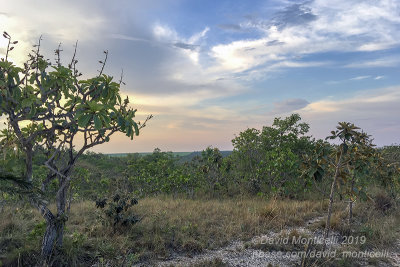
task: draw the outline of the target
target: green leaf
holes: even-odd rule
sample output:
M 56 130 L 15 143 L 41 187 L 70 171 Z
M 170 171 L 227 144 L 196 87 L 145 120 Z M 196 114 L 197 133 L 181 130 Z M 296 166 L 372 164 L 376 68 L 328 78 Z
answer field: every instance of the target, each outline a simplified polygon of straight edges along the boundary
M 134 120 L 133 122 L 133 126 L 135 130 L 135 135 L 138 136 L 139 134 L 139 128 L 136 122 Z
M 106 115 L 108 114 L 102 114 L 101 117 L 103 121 L 106 125 L 107 126 L 109 126 L 111 122 L 111 118 L 108 116 Z
M 83 127 L 83 128 L 87 127 L 88 124 L 92 116 L 91 114 L 85 114 L 81 115 L 78 119 L 78 126 Z
M 104 86 L 104 88 L 102 88 L 102 97 L 105 98 L 108 96 L 109 91 L 109 87 L 108 86 Z
M 68 100 L 65 104 L 65 107 L 71 106 L 73 104 L 74 100 L 72 99 Z
M 123 117 L 118 117 L 118 126 L 122 128 L 121 129 L 123 132 L 125 129 L 125 121 Z
M 322 168 L 318 168 L 314 174 L 314 176 L 313 174 L 315 180 L 319 182 L 321 181 L 323 177 L 324 171 Z
M 27 98 L 26 98 L 22 100 L 22 106 L 23 108 L 28 107 L 30 107 L 32 103 L 31 99 Z
M 32 117 L 35 115 L 37 110 L 35 105 L 33 105 L 30 111 L 29 116 Z
M 127 136 L 132 137 L 133 133 L 132 127 L 128 127 L 126 133 Z
M 95 128 L 96 130 L 100 130 L 102 127 L 102 123 L 100 119 L 97 115 L 94 115 L 94 122 Z
M 88 102 L 89 109 L 94 112 L 97 112 L 103 109 L 103 105 L 92 101 L 90 102 Z
M 345 142 L 343 145 L 343 153 L 346 154 L 347 154 L 348 150 L 348 146 Z

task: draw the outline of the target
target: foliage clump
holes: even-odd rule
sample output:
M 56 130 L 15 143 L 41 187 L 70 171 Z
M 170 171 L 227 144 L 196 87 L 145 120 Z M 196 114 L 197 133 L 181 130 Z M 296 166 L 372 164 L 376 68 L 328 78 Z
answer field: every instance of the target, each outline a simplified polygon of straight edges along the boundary
M 100 198 L 95 201 L 96 207 L 101 210 L 107 219 L 106 219 L 112 226 L 114 233 L 118 231 L 122 231 L 124 227 L 135 224 L 140 221 L 139 217 L 131 212 L 130 208 L 138 204 L 138 200 L 136 198 L 132 198 L 125 194 L 120 194 L 116 193 L 112 198 L 110 202 L 106 202 L 109 200 L 106 198 Z
M 383 192 L 380 192 L 376 194 L 374 198 L 375 208 L 376 209 L 381 212 L 385 213 L 393 206 L 393 202 L 390 196 Z

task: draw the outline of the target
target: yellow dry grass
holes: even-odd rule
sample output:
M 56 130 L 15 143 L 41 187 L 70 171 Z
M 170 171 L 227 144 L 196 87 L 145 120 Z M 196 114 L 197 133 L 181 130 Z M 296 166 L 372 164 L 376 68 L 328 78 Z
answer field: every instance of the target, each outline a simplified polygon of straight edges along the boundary
M 132 263 L 145 260 L 168 257 L 172 252 L 185 253 L 197 253 L 206 248 L 214 248 L 222 246 L 233 240 L 248 240 L 254 236 L 267 233 L 271 230 L 279 231 L 291 226 L 301 226 L 308 220 L 325 214 L 327 207 L 327 201 L 305 201 L 253 198 L 225 199 L 221 200 L 213 199 L 177 199 L 160 196 L 141 199 L 138 205 L 133 207 L 134 212 L 142 218 L 140 222 L 114 234 L 112 227 L 101 218 L 102 214 L 101 210 L 95 208 L 94 203 L 89 201 L 73 203 L 65 231 L 65 253 L 69 258 L 70 262 L 92 261 L 102 259 L 111 259 L 118 262 L 118 257 L 129 258 Z M 0 251 L 0 262 L 6 258 L 20 257 L 39 250 L 44 225 L 41 216 L 27 205 L 26 207 L 6 207 L 0 215 L 0 246 L 8 246 L 7 250 Z M 362 231 L 371 231 L 373 236 L 377 233 L 381 236 L 369 239 L 377 244 L 388 244 L 382 238 L 391 239 L 395 234 L 387 229 L 398 223 L 398 214 L 387 215 L 383 222 L 365 206 L 359 205 L 355 210 L 355 218 L 360 218 L 364 227 Z M 337 205 L 332 218 L 332 227 L 339 228 L 345 217 L 343 210 L 343 205 Z

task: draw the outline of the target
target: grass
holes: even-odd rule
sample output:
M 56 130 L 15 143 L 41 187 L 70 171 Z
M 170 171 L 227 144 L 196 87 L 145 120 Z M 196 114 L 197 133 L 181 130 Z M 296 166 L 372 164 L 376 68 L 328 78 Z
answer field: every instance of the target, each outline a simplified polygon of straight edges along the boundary
M 342 203 L 342 209 L 337 209 L 333 214 L 331 224 L 333 230 L 344 236 L 361 237 L 365 237 L 365 242 L 361 242 L 359 238 L 339 248 L 339 252 L 344 251 L 378 251 L 391 250 L 395 247 L 394 244 L 400 239 L 400 210 L 394 206 L 389 209 L 383 209 L 369 200 L 368 202 L 358 202 L 355 206 L 353 212 L 354 220 L 350 227 L 347 222 L 347 211 Z M 361 262 L 356 258 L 336 258 L 328 264 L 324 265 L 317 261 L 315 266 L 364 266 L 367 262 Z M 379 263 L 386 262 L 388 258 L 367 258 L 368 263 L 373 266 L 377 266 Z M 325 221 L 323 220 L 311 226 L 314 230 L 318 229 L 322 230 L 325 226 Z M 382 198 L 378 193 L 374 198 Z
M 222 246 L 235 239 L 249 239 L 255 235 L 265 233 L 272 229 L 282 229 L 287 226 L 299 225 L 305 220 L 319 214 L 326 208 L 326 204 L 308 201 L 276 200 L 266 201 L 259 198 L 249 199 L 203 200 L 175 199 L 167 197 L 143 198 L 135 208 L 135 213 L 143 218 L 140 222 L 121 233 L 114 234 L 112 228 L 102 223 L 100 210 L 96 209 L 93 202 L 86 201 L 73 204 L 67 225 L 65 235 L 64 253 L 67 257 L 67 261 L 72 264 L 83 261 L 92 262 L 102 259 L 117 262 L 127 260 L 135 262 L 169 257 L 172 252 L 191 254 Z M 3 212 L 0 224 L 0 244 L 8 249 L 0 251 L 0 260 L 5 264 L 9 263 L 8 258 L 13 263 L 18 257 L 23 261 L 25 256 L 39 250 L 40 241 L 45 228 L 42 217 L 35 211 L 28 207 L 6 207 Z
M 259 198 L 208 200 L 174 199 L 169 197 L 154 197 L 142 199 L 134 208 L 135 213 L 142 218 L 140 222 L 117 233 L 103 220 L 101 211 L 95 208 L 94 202 L 84 201 L 73 204 L 66 228 L 62 258 L 58 259 L 58 266 L 90 265 L 96 263 L 115 266 L 130 265 L 140 262 L 147 262 L 170 257 L 172 253 L 195 254 L 204 250 L 223 246 L 233 240 L 249 240 L 254 236 L 267 233 L 271 230 L 279 231 L 291 226 L 302 226 L 307 220 L 324 214 L 327 208 L 327 201 L 266 200 Z M 29 265 L 37 258 L 41 240 L 45 227 L 43 220 L 37 212 L 29 207 L 13 207 L 7 206 L 0 215 L 0 265 Z M 357 205 L 354 210 L 357 221 L 356 232 L 368 234 L 368 247 L 388 247 L 398 235 L 394 229 L 398 229 L 400 215 L 395 210 L 377 217 L 379 211 L 368 208 L 368 205 Z M 344 214 L 340 211 L 343 207 L 337 204 L 333 218 L 333 226 L 340 230 Z M 224 266 L 217 262 L 204 264 L 210 266 Z M 317 224 L 313 227 L 323 227 L 323 224 Z

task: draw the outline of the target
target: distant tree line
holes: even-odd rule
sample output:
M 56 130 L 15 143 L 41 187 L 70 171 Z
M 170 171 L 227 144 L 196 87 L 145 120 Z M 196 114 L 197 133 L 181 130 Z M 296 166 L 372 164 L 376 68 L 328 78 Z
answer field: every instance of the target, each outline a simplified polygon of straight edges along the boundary
M 332 178 L 335 174 L 335 160 L 342 146 L 322 140 L 317 140 L 308 134 L 309 126 L 303 122 L 297 113 L 285 118 L 276 118 L 271 126 L 265 126 L 260 130 L 252 128 L 239 133 L 232 141 L 234 149 L 232 153 L 224 157 L 218 148 L 207 147 L 198 155 L 187 161 L 182 161 L 182 157 L 156 149 L 152 153 L 144 155 L 133 154 L 117 157 L 90 152 L 83 154 L 73 171 L 67 199 L 69 204 L 72 200 L 84 199 L 94 199 L 98 196 L 104 196 L 111 192 L 122 191 L 135 197 L 141 197 L 164 194 L 183 197 L 231 197 L 241 195 L 276 196 L 284 198 L 306 198 L 310 195 L 325 197 L 330 194 Z M 372 185 L 385 187 L 393 196 L 399 193 L 399 167 L 400 147 L 395 145 L 377 149 L 368 143 L 358 145 L 349 143 L 346 147 L 347 158 L 343 159 L 336 183 L 338 190 L 334 193 L 341 198 L 351 197 L 355 190 L 364 200 L 367 196 L 367 188 Z M 47 169 L 42 167 L 45 160 L 43 150 L 34 152 L 34 165 L 33 169 L 34 183 L 38 188 L 47 175 Z M 48 197 L 53 197 L 58 184 L 54 181 L 48 185 Z M 15 170 L 24 165 L 22 157 L 19 164 L 13 164 Z M 11 166 L 7 163 L 14 155 L 6 158 L 5 166 Z M 356 158 L 355 162 L 350 162 L 349 158 Z M 347 188 L 352 182 L 353 188 Z

